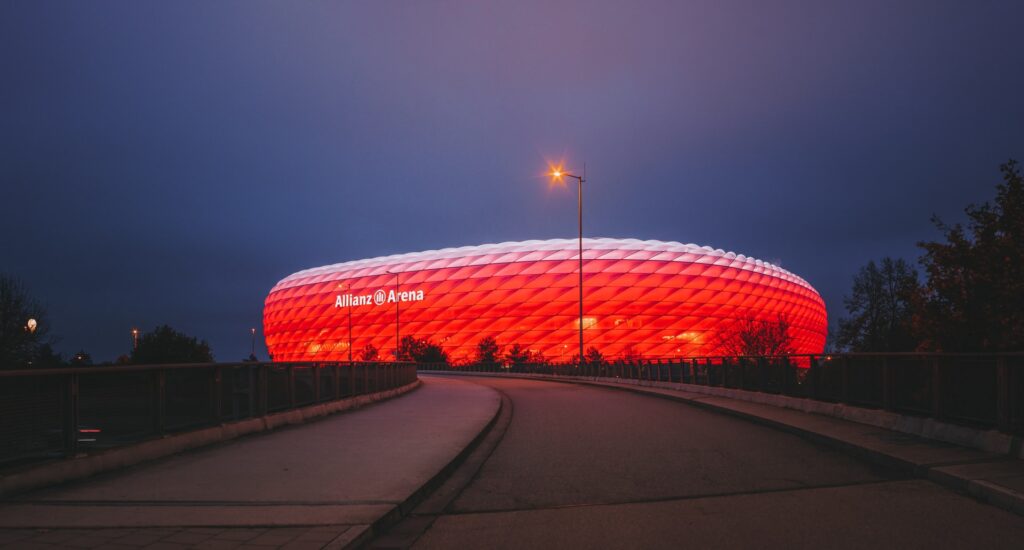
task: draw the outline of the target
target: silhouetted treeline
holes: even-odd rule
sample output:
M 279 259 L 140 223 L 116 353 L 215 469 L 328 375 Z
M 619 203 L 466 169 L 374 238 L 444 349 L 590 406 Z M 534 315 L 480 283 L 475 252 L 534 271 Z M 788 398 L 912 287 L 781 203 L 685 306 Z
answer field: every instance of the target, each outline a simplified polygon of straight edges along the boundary
M 923 269 L 923 279 L 905 260 L 885 258 L 878 263 L 870 262 L 855 275 L 851 293 L 844 301 L 850 316 L 840 321 L 836 344 L 840 349 L 868 352 L 927 351 L 963 352 L 1003 352 L 1024 350 L 1024 179 L 1016 162 L 1011 160 L 1001 166 L 1002 182 L 997 185 L 995 199 L 990 203 L 967 206 L 967 224 L 948 225 L 936 217 L 932 221 L 943 233 L 943 241 L 918 242 L 924 254 L 918 261 Z

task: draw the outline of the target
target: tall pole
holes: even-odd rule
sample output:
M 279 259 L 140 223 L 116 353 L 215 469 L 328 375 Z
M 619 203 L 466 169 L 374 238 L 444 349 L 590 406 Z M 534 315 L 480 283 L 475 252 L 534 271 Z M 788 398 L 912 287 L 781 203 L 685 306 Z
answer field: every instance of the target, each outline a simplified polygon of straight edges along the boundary
M 584 338 L 583 334 L 584 322 L 583 313 L 584 309 L 583 300 L 583 251 L 582 198 L 583 176 L 578 178 L 578 215 L 579 243 L 579 279 L 578 283 L 579 295 L 579 365 L 581 369 L 584 361 Z
M 255 334 L 256 330 L 255 328 L 251 328 L 252 339 L 251 342 L 251 357 L 255 358 Z
M 562 177 L 568 177 L 576 179 L 578 183 L 578 265 L 579 318 L 578 322 L 579 338 L 578 367 L 582 370 L 584 362 L 584 314 L 583 263 L 583 233 L 582 210 L 582 192 L 585 181 L 586 168 L 584 164 L 584 173 L 580 176 L 562 171 L 561 166 L 553 167 L 550 175 L 560 182 Z
M 395 284 L 396 288 L 395 290 L 396 318 L 396 337 L 395 362 L 400 361 L 400 311 L 399 306 L 400 300 L 397 298 L 400 291 L 400 287 L 399 272 L 394 272 L 396 280 Z
M 353 342 L 352 337 L 352 300 L 350 296 L 349 301 L 348 308 L 348 361 L 351 366 L 352 360 L 352 346 Z M 352 295 L 351 294 L 351 285 L 349 282 L 346 286 L 348 294 Z

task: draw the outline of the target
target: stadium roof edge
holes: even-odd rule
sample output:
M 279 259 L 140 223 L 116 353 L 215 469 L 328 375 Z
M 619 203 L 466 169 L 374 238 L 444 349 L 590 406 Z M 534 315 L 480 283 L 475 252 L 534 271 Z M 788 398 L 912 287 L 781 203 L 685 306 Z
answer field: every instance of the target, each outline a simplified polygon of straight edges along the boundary
M 550 239 L 546 240 L 511 241 L 498 243 L 446 248 L 417 252 L 395 254 L 338 263 L 302 270 L 285 277 L 274 286 L 273 291 L 307 284 L 349 271 L 382 268 L 381 273 L 386 272 L 384 268 L 399 264 L 419 264 L 439 260 L 491 256 L 500 254 L 506 257 L 492 263 L 508 263 L 524 261 L 539 261 L 544 258 L 530 258 L 525 255 L 531 252 L 573 252 L 571 258 L 575 258 L 578 245 L 578 239 Z M 675 241 L 665 241 L 615 238 L 584 238 L 584 260 L 602 259 L 602 251 L 618 251 L 672 253 L 677 254 L 673 257 L 656 259 L 664 261 L 686 261 L 687 254 L 700 256 L 689 260 L 704 263 L 714 263 L 717 259 L 726 260 L 743 268 L 758 271 L 766 270 L 813 290 L 812 286 L 800 277 L 776 265 L 744 255 L 689 243 L 685 244 Z M 522 257 L 507 258 L 509 254 L 522 253 Z M 409 270 L 435 269 L 421 266 Z M 564 260 L 569 258 L 551 257 L 552 260 Z M 336 279 L 341 280 L 348 278 L 343 276 Z

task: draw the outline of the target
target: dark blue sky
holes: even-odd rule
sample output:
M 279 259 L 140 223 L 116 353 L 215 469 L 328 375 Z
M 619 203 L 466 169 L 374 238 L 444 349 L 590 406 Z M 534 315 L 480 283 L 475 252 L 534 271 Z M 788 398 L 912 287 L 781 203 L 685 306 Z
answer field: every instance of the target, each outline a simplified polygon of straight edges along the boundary
M 547 159 L 564 158 L 573 169 L 587 162 L 586 235 L 674 240 L 718 247 L 779 263 L 819 288 L 834 320 L 858 266 L 885 255 L 917 258 L 916 241 L 936 237 L 930 215 L 958 221 L 966 204 L 992 198 L 1001 161 L 1024 156 L 1024 2 L 820 2 L 437 2 L 373 3 L 309 2 L 42 2 L 26 0 L 0 3 L 0 271 L 20 277 L 48 307 L 52 330 L 65 354 L 83 348 L 102 361 L 129 350 L 128 329 L 165 323 L 210 341 L 218 360 L 238 360 L 249 352 L 249 327 L 260 326 L 263 298 L 276 281 L 299 269 L 363 257 L 481 243 L 576 235 L 573 191 L 549 188 L 541 176 Z

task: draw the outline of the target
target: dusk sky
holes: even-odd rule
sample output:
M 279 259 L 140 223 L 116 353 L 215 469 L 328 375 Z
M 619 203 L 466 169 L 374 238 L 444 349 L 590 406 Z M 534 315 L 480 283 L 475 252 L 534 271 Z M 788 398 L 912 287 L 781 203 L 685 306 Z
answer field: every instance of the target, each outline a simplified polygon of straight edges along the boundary
M 965 205 L 992 199 L 1000 162 L 1024 156 L 1024 2 L 946 1 L 898 2 L 390 2 L 48 2 L 7 0 L 0 4 L 0 272 L 22 279 L 49 310 L 50 333 L 65 356 L 82 348 L 100 362 L 130 351 L 129 330 L 165 324 L 209 341 L 218 361 L 238 361 L 249 353 L 250 327 L 261 327 L 263 300 L 274 283 L 300 269 L 367 257 L 448 247 L 577 235 L 575 188 L 550 188 L 543 174 L 548 160 L 562 159 L 576 171 L 586 162 L 585 236 L 692 242 L 772 261 L 808 280 L 824 296 L 833 323 L 859 266 L 887 255 L 917 259 L 916 241 L 940 237 L 928 218 L 962 221 Z

